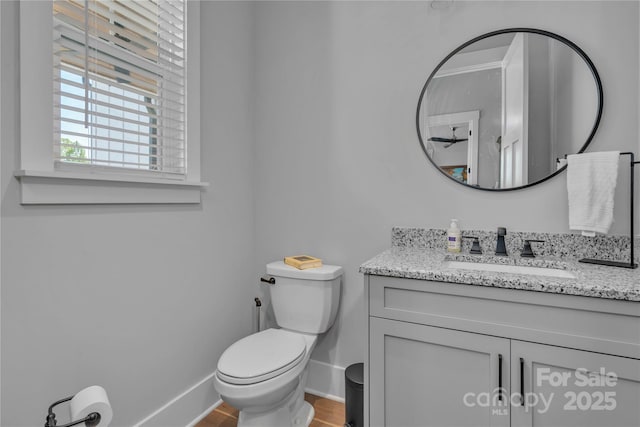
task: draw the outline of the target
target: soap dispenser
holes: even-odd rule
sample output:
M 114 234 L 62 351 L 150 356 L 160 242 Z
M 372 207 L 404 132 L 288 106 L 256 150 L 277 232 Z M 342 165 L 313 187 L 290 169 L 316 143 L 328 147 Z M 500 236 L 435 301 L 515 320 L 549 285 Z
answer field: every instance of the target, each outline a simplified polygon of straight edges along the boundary
M 461 241 L 462 239 L 461 232 L 458 226 L 458 219 L 452 219 L 449 229 L 447 231 L 447 248 L 448 252 L 457 253 L 461 252 Z

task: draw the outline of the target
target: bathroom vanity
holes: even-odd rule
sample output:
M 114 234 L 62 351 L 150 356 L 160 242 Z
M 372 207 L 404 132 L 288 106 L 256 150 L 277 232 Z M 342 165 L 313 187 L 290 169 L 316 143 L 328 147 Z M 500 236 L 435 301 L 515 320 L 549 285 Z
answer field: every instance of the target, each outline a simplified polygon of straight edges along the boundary
M 363 264 L 359 270 L 365 274 L 365 291 L 368 320 L 368 350 L 365 363 L 365 426 L 640 426 L 640 271 L 577 263 L 582 251 L 594 251 L 600 254 L 624 251 L 624 241 L 602 238 L 581 241 L 582 236 L 517 233 L 508 235 L 508 257 L 494 257 L 490 249 L 491 233 L 469 232 L 480 235 L 484 255 L 468 255 L 468 245 L 459 256 L 444 252 L 444 231 L 394 228 L 391 248 Z M 541 238 L 546 241 L 538 250 L 542 255 L 532 259 L 521 258 L 516 248 L 526 239 Z M 484 264 L 529 267 L 518 273 L 485 270 Z

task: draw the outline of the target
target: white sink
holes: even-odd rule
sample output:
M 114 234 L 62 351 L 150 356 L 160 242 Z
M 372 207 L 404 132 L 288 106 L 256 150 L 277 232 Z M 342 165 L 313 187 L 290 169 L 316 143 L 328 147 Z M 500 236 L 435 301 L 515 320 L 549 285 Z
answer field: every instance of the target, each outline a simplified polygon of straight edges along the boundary
M 551 268 L 513 265 L 468 262 L 458 261 L 449 261 L 445 263 L 445 267 L 455 269 L 497 272 L 509 273 L 525 275 L 530 275 L 565 278 L 575 278 L 575 275 L 566 270 Z

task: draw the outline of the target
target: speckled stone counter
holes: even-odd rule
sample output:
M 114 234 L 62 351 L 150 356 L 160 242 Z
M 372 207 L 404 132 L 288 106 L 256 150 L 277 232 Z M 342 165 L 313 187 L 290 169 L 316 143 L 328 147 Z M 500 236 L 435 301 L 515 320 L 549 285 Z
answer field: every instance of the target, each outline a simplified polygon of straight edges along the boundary
M 472 255 L 468 253 L 471 242 L 465 243 L 462 254 L 450 254 L 445 251 L 445 230 L 429 230 L 397 227 L 392 230 L 392 247 L 362 264 L 359 272 L 366 274 L 504 288 L 640 302 L 640 269 L 629 269 L 578 263 L 578 258 L 586 257 L 620 260 L 628 259 L 629 239 L 621 236 L 589 238 L 572 234 L 509 233 L 506 240 L 509 257 L 495 257 L 491 246 L 495 246 L 495 233 L 476 231 L 464 231 L 465 236 L 479 236 L 484 255 Z M 484 262 L 556 268 L 571 272 L 576 278 L 565 278 L 448 268 L 448 261 Z M 532 259 L 519 257 L 519 251 L 525 238 L 546 240 L 540 247 L 533 247 L 537 257 Z

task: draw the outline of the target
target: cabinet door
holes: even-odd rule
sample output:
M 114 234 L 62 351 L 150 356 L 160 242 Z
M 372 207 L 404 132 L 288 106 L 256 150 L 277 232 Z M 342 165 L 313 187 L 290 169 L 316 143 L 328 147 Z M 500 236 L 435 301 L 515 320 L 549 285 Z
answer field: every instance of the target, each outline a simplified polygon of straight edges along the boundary
M 512 425 L 516 427 L 526 426 L 581 427 L 640 427 L 640 360 L 513 340 L 511 346 L 511 388 L 514 395 L 512 399 Z M 525 402 L 520 401 L 520 392 L 524 392 Z
M 370 426 L 402 427 L 417 426 L 457 427 L 508 426 L 510 421 L 508 412 L 509 380 L 509 340 L 500 338 L 372 317 L 370 321 L 369 377 L 370 385 Z M 501 394 L 497 390 L 501 384 L 505 388 Z

